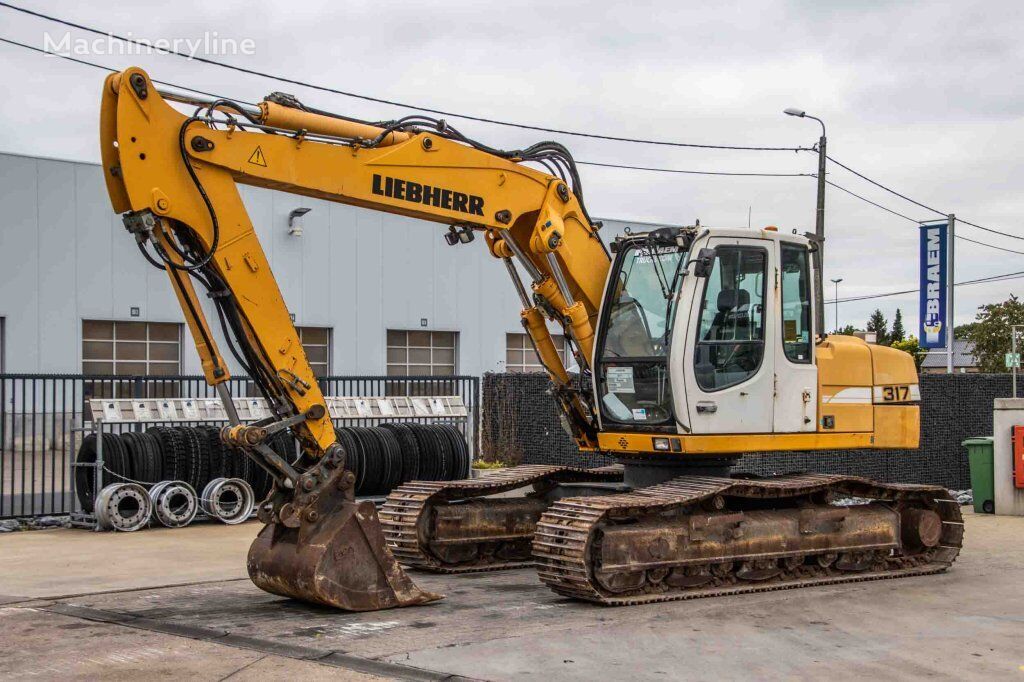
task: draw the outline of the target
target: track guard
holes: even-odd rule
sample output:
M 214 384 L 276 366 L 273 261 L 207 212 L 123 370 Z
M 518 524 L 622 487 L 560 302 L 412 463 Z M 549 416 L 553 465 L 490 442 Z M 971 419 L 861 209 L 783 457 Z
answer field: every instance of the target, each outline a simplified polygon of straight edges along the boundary
M 387 547 L 375 506 L 371 501 L 355 502 L 350 485 L 345 485 L 345 472 L 339 468 L 311 497 L 300 514 L 296 514 L 289 523 L 278 520 L 265 526 L 250 547 L 247 565 L 249 575 L 254 584 L 267 592 L 308 602 L 351 611 L 368 611 L 423 604 L 440 599 L 441 595 L 420 590 L 401 568 Z

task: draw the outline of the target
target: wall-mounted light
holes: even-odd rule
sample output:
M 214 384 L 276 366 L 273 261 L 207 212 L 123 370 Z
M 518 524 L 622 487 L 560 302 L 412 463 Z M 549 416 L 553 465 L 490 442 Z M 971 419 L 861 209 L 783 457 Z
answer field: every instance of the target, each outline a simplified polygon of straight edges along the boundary
M 303 216 L 312 210 L 311 208 L 305 207 L 301 207 L 293 210 L 289 213 L 288 220 L 289 234 L 293 236 L 301 236 L 303 233 Z

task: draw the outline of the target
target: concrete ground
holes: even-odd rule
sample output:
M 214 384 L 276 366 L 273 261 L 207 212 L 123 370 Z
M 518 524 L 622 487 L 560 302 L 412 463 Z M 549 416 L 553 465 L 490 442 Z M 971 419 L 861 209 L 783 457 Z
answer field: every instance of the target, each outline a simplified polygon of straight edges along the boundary
M 199 679 L 263 679 L 299 675 L 306 677 L 445 679 L 456 676 L 478 679 L 818 679 L 961 679 L 1004 678 L 1024 680 L 1024 589 L 1024 519 L 967 514 L 965 548 L 953 568 L 941 575 L 612 609 L 571 601 L 550 593 L 529 570 L 454 576 L 413 575 L 424 588 L 445 593 L 447 599 L 428 606 L 362 614 L 343 613 L 296 603 L 261 592 L 244 579 L 244 553 L 257 524 L 234 527 L 204 524 L 178 530 L 150 530 L 133 534 L 94 534 L 74 529 L 0 535 L 0 642 L 0 679 L 187 677 Z

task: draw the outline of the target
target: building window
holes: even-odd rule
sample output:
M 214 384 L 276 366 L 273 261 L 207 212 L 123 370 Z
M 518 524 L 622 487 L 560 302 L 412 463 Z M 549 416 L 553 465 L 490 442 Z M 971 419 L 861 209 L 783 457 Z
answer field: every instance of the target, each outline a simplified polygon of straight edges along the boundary
M 180 374 L 181 360 L 181 324 L 171 323 L 124 322 L 84 320 L 82 336 L 82 371 L 86 374 L 164 376 Z
M 458 333 L 421 330 L 410 331 L 398 330 L 387 330 L 387 376 L 451 376 L 457 373 L 457 351 Z
M 535 351 L 529 335 L 524 333 L 506 333 L 506 371 L 514 373 L 541 372 L 546 371 Z M 552 341 L 563 365 L 566 366 L 566 343 L 563 335 L 552 335 Z
M 331 372 L 331 351 L 332 329 L 321 327 L 297 327 L 299 338 L 315 377 L 322 377 L 329 376 Z

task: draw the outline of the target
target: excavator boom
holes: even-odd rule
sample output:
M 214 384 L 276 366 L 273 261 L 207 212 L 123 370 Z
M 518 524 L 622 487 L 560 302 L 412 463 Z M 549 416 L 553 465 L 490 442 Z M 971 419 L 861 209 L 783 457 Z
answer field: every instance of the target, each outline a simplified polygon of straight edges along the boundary
M 144 71 L 134 68 L 109 76 L 104 85 L 101 112 L 101 152 L 109 198 L 148 260 L 167 271 L 198 349 L 207 381 L 226 398 L 229 373 L 193 285 L 198 282 L 212 298 L 232 354 L 268 400 L 274 415 L 263 422 L 244 426 L 233 413 L 221 438 L 244 451 L 275 478 L 274 490 L 257 512 L 267 525 L 250 550 L 249 571 L 256 584 L 275 593 L 358 611 L 419 603 L 438 598 L 416 588 L 387 550 L 373 504 L 354 502 L 353 482 L 322 396 L 267 259 L 236 187 L 240 183 L 403 215 L 450 226 L 449 242 L 466 241 L 482 231 L 492 254 L 504 261 L 523 303 L 522 321 L 557 389 L 557 394 L 582 448 L 596 446 L 596 422 L 588 396 L 574 389 L 544 321 L 553 318 L 572 340 L 578 365 L 587 369 L 592 353 L 594 332 L 610 258 L 571 183 L 578 180 L 571 157 L 558 145 L 547 143 L 509 154 L 483 147 L 440 122 L 418 119 L 379 126 L 308 109 L 289 96 L 276 94 L 254 107 L 177 92 L 161 93 Z M 284 462 L 264 441 L 283 428 L 292 429 L 303 451 L 297 462 Z M 564 179 L 524 165 L 528 160 L 561 169 Z M 170 100 L 197 108 L 190 117 L 169 104 Z M 519 278 L 519 268 L 528 275 L 532 298 Z

